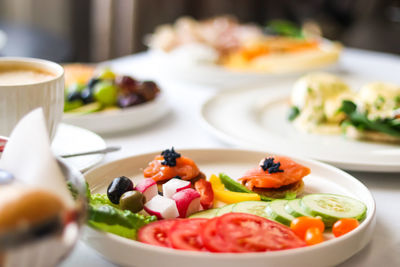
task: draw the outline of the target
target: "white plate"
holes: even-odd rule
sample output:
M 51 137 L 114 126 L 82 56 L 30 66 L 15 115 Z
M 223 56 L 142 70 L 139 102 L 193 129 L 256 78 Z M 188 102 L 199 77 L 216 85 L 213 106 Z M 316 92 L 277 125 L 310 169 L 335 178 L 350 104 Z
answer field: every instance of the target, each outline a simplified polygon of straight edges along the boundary
M 120 109 L 108 111 L 91 113 L 91 114 L 80 115 L 64 114 L 63 118 L 63 122 L 85 128 L 100 134 L 119 132 L 142 127 L 153 123 L 168 113 L 169 109 L 168 102 L 166 98 L 165 93 L 161 92 L 154 100 L 135 106 L 124 109 Z
M 296 129 L 287 119 L 289 107 L 289 97 L 292 81 L 267 85 L 269 88 L 245 89 L 219 93 L 203 104 L 201 114 L 205 126 L 214 134 L 224 141 L 241 146 L 260 149 L 287 154 L 291 154 L 324 161 L 344 169 L 363 171 L 395 172 L 400 170 L 400 145 L 367 142 L 348 139 L 340 135 L 325 135 L 307 134 Z M 350 84 L 359 85 L 365 82 L 365 78 L 353 76 L 347 79 Z
M 107 259 L 115 263 L 125 266 L 147 267 L 152 266 L 175 267 L 202 267 L 207 266 L 230 267 L 237 267 L 250 266 L 254 267 L 291 266 L 301 267 L 306 266 L 332 266 L 344 261 L 362 249 L 369 241 L 372 235 L 375 224 L 375 205 L 373 197 L 366 187 L 352 176 L 338 169 L 325 164 L 309 160 L 294 159 L 298 162 L 311 168 L 311 174 L 304 179 L 305 185 L 305 193 L 319 192 L 324 193 L 335 193 L 350 196 L 358 199 L 365 203 L 368 209 L 366 218 L 357 229 L 344 236 L 310 247 L 274 252 L 238 254 L 223 253 L 217 254 L 174 250 L 145 244 L 108 233 L 101 232 L 88 227 L 84 231 L 83 240 Z M 232 177 L 237 177 L 241 175 L 247 170 L 254 167 L 267 154 L 258 151 L 221 149 L 200 149 L 195 150 L 177 150 L 182 154 L 193 159 L 204 173 L 208 176 L 213 173 L 225 172 Z M 136 182 L 143 177 L 142 170 L 154 157 L 158 153 L 150 153 L 126 158 L 97 167 L 86 173 L 85 177 L 91 188 L 92 192 L 99 193 L 104 193 L 109 183 L 116 177 L 123 175 L 130 177 Z
M 298 70 L 279 73 L 260 72 L 237 70 L 232 70 L 222 66 L 210 63 L 209 64 L 203 63 L 182 63 L 177 59 L 175 57 L 164 52 L 150 50 L 148 53 L 158 70 L 158 75 L 163 76 L 159 78 L 168 78 L 202 85 L 215 86 L 223 90 L 235 88 L 239 86 L 264 83 L 272 81 L 281 80 L 286 78 L 297 77 L 312 70 L 334 71 L 338 71 L 340 67 L 338 62 L 327 64 L 321 64 L 321 66 L 310 67 L 303 70 Z
M 56 135 L 52 143 L 52 149 L 56 155 L 69 154 L 75 153 L 84 152 L 106 148 L 106 143 L 101 137 L 94 133 L 88 130 L 74 126 L 62 123 L 59 126 L 57 130 Z M 87 170 L 102 161 L 104 157 L 104 154 L 94 154 L 92 155 L 80 156 L 68 158 L 64 159 L 66 162 L 82 172 Z

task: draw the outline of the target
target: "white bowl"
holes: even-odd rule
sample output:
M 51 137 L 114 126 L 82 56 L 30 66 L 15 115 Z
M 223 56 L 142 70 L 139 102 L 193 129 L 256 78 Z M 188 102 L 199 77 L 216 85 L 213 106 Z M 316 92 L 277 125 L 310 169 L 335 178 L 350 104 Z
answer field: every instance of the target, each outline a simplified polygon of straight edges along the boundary
M 79 115 L 64 113 L 62 121 L 65 123 L 77 126 L 102 134 L 112 133 L 125 131 L 142 127 L 153 123 L 168 113 L 169 107 L 165 93 L 160 92 L 154 100 L 135 106 L 123 109 L 119 109 L 108 111 L 103 111 L 91 113 L 89 114 Z
M 351 196 L 360 200 L 365 203 L 368 209 L 366 218 L 359 227 L 344 236 L 326 241 L 320 244 L 309 247 L 272 252 L 234 254 L 230 253 L 214 253 L 182 251 L 148 245 L 132 240 L 86 227 L 83 236 L 83 240 L 107 259 L 115 263 L 125 266 L 147 267 L 152 266 L 175 267 L 195 267 L 214 266 L 223 267 L 264 266 L 296 267 L 309 266 L 331 266 L 341 263 L 359 251 L 370 241 L 375 225 L 375 202 L 369 190 L 360 182 L 350 175 L 334 167 L 311 160 L 294 159 L 298 162 L 311 168 L 311 174 L 305 178 L 305 193 L 334 193 Z M 232 177 L 237 177 L 250 168 L 254 167 L 268 153 L 256 151 L 223 149 L 197 149 L 195 150 L 177 150 L 182 154 L 193 159 L 204 173 L 208 176 L 213 173 L 225 172 Z M 96 167 L 84 175 L 94 193 L 104 192 L 109 183 L 113 178 L 123 175 L 133 178 L 134 183 L 142 179 L 142 169 L 158 153 L 151 153 L 127 158 Z

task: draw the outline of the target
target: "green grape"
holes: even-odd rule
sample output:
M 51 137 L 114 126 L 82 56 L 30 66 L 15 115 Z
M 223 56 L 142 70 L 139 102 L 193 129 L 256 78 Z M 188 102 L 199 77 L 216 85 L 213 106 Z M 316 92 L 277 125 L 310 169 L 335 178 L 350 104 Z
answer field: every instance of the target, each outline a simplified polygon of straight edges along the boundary
M 116 74 L 115 73 L 110 70 L 112 69 L 106 68 L 102 70 L 99 74 L 98 78 L 104 80 L 102 79 L 107 80 L 112 80 L 116 78 Z
M 118 87 L 110 82 L 108 81 L 101 81 L 96 84 L 94 88 L 94 96 L 95 100 L 104 105 L 107 106 L 115 105 L 117 101 Z

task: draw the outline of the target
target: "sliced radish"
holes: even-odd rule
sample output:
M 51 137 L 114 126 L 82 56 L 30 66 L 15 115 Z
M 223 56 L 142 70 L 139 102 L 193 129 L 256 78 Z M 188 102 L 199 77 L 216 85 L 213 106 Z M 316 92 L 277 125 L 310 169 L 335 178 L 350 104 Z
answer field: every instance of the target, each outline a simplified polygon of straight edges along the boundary
M 179 215 L 177 207 L 175 201 L 169 198 L 163 196 L 157 195 L 156 195 L 149 201 L 144 205 L 144 210 L 151 215 L 155 215 L 159 219 L 168 219 L 177 218 Z
M 138 184 L 137 185 L 134 189 L 140 192 L 144 195 L 145 199 L 146 202 L 150 201 L 154 196 L 158 195 L 158 190 L 156 182 L 152 179 L 150 178 L 146 178 Z
M 191 188 L 190 188 L 179 191 L 172 196 L 172 199 L 175 200 L 177 208 L 179 212 L 179 217 L 181 218 L 185 218 L 196 212 L 200 211 L 200 194 L 195 190 Z
M 175 178 L 171 179 L 169 181 L 162 185 L 163 193 L 164 196 L 170 198 L 177 192 L 191 187 L 191 183 L 188 181 L 183 180 Z

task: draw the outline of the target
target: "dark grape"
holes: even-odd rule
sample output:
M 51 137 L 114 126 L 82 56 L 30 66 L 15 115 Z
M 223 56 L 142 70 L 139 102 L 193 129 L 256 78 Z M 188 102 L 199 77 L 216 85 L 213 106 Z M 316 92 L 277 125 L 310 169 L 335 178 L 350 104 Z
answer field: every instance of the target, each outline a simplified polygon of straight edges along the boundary
M 84 89 L 80 94 L 81 94 L 81 98 L 84 103 L 86 104 L 94 102 L 94 100 L 93 91 L 88 87 Z
M 98 78 L 93 78 L 89 80 L 87 87 L 91 90 L 93 89 L 93 87 L 101 80 Z
M 120 88 L 123 94 L 126 94 L 133 93 L 137 92 L 137 88 L 138 82 L 132 78 L 128 76 L 117 76 L 115 80 L 116 85 Z
M 67 101 L 70 102 L 72 102 L 78 100 L 82 100 L 81 96 L 81 92 L 79 91 L 70 91 L 72 92 L 68 93 L 67 97 Z
M 152 81 L 145 81 L 141 83 L 138 88 L 138 94 L 139 94 L 143 97 L 145 101 L 149 101 L 154 99 L 159 92 L 160 90 L 157 85 L 157 84 Z
M 119 96 L 118 101 L 118 106 L 122 108 L 124 108 L 139 104 L 143 103 L 144 101 L 141 96 L 140 96 L 136 94 L 130 94 L 128 95 L 123 95 Z

